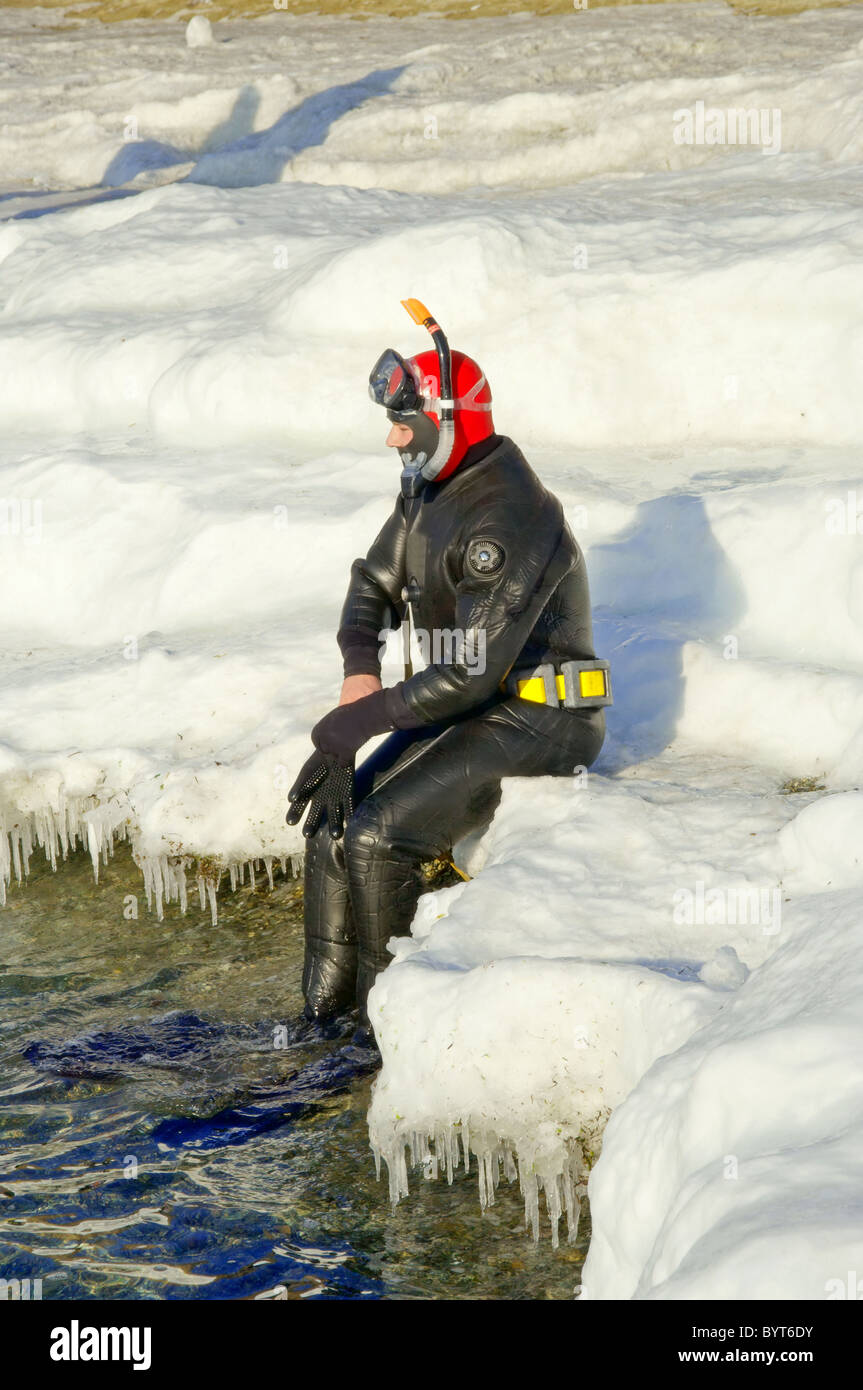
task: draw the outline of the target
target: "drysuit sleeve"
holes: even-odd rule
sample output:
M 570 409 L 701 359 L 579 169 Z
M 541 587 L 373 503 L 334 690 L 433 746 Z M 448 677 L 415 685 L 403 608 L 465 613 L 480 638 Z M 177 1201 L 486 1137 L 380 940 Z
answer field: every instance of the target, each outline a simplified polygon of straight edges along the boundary
M 460 545 L 460 578 L 456 587 L 455 624 L 452 634 L 440 633 L 441 647 L 449 646 L 448 658 L 434 663 L 387 691 L 387 710 L 395 728 L 414 728 L 459 717 L 494 694 L 517 659 L 539 617 L 557 586 L 579 560 L 562 517 L 543 547 L 533 542 L 529 531 L 498 525 L 467 536 Z
M 351 579 L 341 614 L 337 639 L 343 657 L 345 677 L 357 674 L 371 674 L 380 677 L 380 633 L 382 629 L 396 627 L 401 621 L 406 606 L 400 596 L 405 583 L 406 522 L 403 497 L 399 497 L 391 515 L 378 534 L 365 558 L 356 559 L 351 566 Z

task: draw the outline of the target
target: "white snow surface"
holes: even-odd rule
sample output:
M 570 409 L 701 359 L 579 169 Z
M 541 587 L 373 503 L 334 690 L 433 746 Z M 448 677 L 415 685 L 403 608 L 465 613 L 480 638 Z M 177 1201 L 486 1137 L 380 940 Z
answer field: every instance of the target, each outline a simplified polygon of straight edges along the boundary
M 423 347 L 397 300 L 417 294 L 489 373 L 498 430 L 514 437 L 563 503 L 589 560 L 598 651 L 612 660 L 616 700 L 603 753 L 586 778 L 509 780 L 492 827 L 455 852 L 472 881 L 427 897 L 371 998 L 384 1061 L 368 1118 L 396 1198 L 408 1189 L 407 1149 L 430 1176 L 468 1158 L 487 1203 L 502 1172 L 519 1178 L 534 1231 L 574 1230 L 588 1172 L 593 1232 L 582 1298 L 830 1298 L 862 1264 L 863 824 L 863 390 L 863 9 L 823 10 L 785 19 L 739 17 L 722 5 L 667 5 L 446 23 L 274 17 L 214 26 L 211 43 L 189 46 L 182 23 L 55 28 L 49 11 L 2 11 L 0 23 L 0 882 L 20 876 L 37 841 L 54 857 L 80 839 L 98 862 L 128 834 L 156 912 L 179 912 L 190 872 L 215 919 L 213 863 L 264 870 L 302 854 L 301 830 L 284 826 L 285 794 L 309 748 L 308 729 L 337 699 L 341 670 L 334 635 L 349 569 L 390 511 L 398 476 L 365 387 L 382 346 Z M 674 142 L 674 114 L 697 104 L 781 111 L 780 150 Z M 811 778 L 811 791 L 782 793 L 790 779 Z

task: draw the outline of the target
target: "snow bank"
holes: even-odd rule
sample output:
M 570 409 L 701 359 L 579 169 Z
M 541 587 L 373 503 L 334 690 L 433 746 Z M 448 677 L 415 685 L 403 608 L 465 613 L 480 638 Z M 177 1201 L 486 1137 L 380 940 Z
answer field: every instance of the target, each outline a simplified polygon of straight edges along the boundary
M 799 889 L 815 891 L 831 888 L 837 890 L 860 887 L 863 882 L 863 793 L 847 792 L 840 795 L 827 796 L 804 811 L 782 831 L 781 845 L 786 861 L 786 878 Z
M 498 429 L 515 437 L 563 502 L 589 560 L 599 651 L 612 660 L 616 697 L 605 750 L 587 779 L 509 782 L 492 828 L 455 850 L 473 882 L 427 898 L 371 999 L 385 1059 L 369 1121 L 396 1198 L 408 1184 L 407 1150 L 429 1176 L 475 1161 L 485 1203 L 501 1173 L 520 1180 L 534 1233 L 567 1215 L 572 1239 L 589 1170 L 594 1236 L 583 1285 L 588 1297 L 824 1296 L 828 1280 L 843 1278 L 861 1227 L 850 1193 L 858 1121 L 855 1019 L 863 721 L 863 487 L 858 487 L 861 414 L 861 13 L 853 9 L 749 22 L 716 5 L 664 6 L 509 19 L 430 29 L 423 20 L 378 24 L 356 26 L 348 52 L 339 21 L 285 16 L 219 27 L 216 43 L 188 48 L 181 26 L 137 25 L 125 32 L 120 71 L 114 31 L 87 24 L 55 41 L 24 12 L 4 12 L 0 230 L 0 891 L 40 844 L 52 861 L 80 842 L 98 863 L 127 834 L 156 913 L 197 900 L 215 918 L 218 884 L 299 865 L 301 830 L 284 825 L 286 792 L 308 750 L 308 731 L 340 689 L 334 633 L 349 567 L 389 513 L 397 477 L 366 394 L 367 371 L 383 346 L 420 347 L 397 299 L 420 294 L 491 377 Z M 675 141 L 675 111 L 752 105 L 781 114 L 781 145 L 769 150 Z M 811 792 L 787 797 L 778 788 L 808 778 Z M 400 678 L 394 650 L 384 679 Z
M 609 447 L 639 438 L 645 446 L 690 442 L 765 443 L 780 439 L 842 445 L 857 438 L 863 425 L 859 381 L 863 351 L 855 307 L 863 287 L 861 231 L 841 205 L 817 214 L 817 247 L 812 212 L 788 213 L 765 207 L 765 197 L 787 197 L 787 178 L 754 181 L 710 232 L 704 228 L 701 200 L 722 190 L 722 180 L 713 172 L 689 177 L 691 200 L 672 210 L 626 187 L 598 224 L 585 208 L 586 197 L 563 192 L 546 211 L 515 207 L 501 212 L 401 195 L 287 186 L 232 193 L 184 184 L 5 226 L 0 234 L 0 293 L 4 302 L 0 363 L 7 389 L 1 412 L 6 430 L 40 432 L 45 424 L 44 379 L 51 376 L 53 426 L 59 430 L 150 434 L 168 446 L 270 446 L 290 438 L 319 439 L 322 381 L 339 396 L 341 434 L 371 448 L 372 430 L 363 386 L 380 341 L 412 336 L 396 314 L 405 284 L 414 285 L 486 365 L 510 432 L 564 447 Z M 519 333 L 501 332 L 513 300 L 519 304 Z
M 676 886 L 707 873 L 712 883 L 728 884 L 724 863 L 705 869 L 705 844 L 725 831 L 728 864 L 735 863 L 753 820 L 750 802 L 706 797 L 693 818 L 701 833 L 685 849 L 680 842 L 680 815 L 691 808 L 686 793 L 669 803 L 665 787 L 641 785 L 638 790 L 591 776 L 590 784 L 546 779 L 505 782 L 502 805 L 469 866 L 481 872 L 474 882 L 423 899 L 409 939 L 391 942 L 396 962 L 373 989 L 373 1020 L 382 1040 L 384 1071 L 373 1097 L 369 1123 L 374 1148 L 386 1158 L 394 1200 L 407 1191 L 404 1146 L 422 1159 L 434 1140 L 433 1158 L 444 1168 L 458 1132 L 466 1167 L 470 1148 L 478 1157 L 483 1202 L 494 1198 L 487 1181 L 499 1155 L 517 1163 L 530 1227 L 538 1235 L 538 1189 L 545 1187 L 555 1243 L 560 1210 L 569 1214 L 569 1240 L 577 1235 L 577 1198 L 609 1111 L 621 1102 L 655 1059 L 676 1049 L 721 1007 L 729 980 L 727 968 L 712 989 L 697 978 L 702 965 L 737 947 L 755 965 L 766 956 L 767 938 L 753 937 L 751 925 L 701 924 L 683 931 L 673 909 Z M 736 836 L 728 833 L 739 811 L 747 813 Z M 524 794 L 530 796 L 530 821 L 525 825 Z M 681 859 L 668 858 L 672 845 Z
M 715 1299 L 830 1299 L 848 1297 L 849 1277 L 855 1290 L 863 1233 L 859 1192 L 859 1157 L 863 1133 L 860 994 L 862 937 L 859 891 L 825 905 L 817 894 L 796 902 L 788 937 L 714 1018 L 674 1053 L 657 1060 L 607 1126 L 603 1161 L 593 1173 L 590 1188 L 593 1240 L 583 1272 L 583 1296 L 598 1298 Z M 860 842 L 845 838 L 846 851 Z M 820 807 L 803 811 L 800 822 Z
M 363 383 L 381 338 L 400 332 L 394 305 L 408 283 L 466 338 L 490 371 L 512 432 L 568 447 L 703 441 L 850 443 L 861 434 L 863 344 L 856 312 L 863 276 L 859 222 L 849 215 L 842 179 L 863 153 L 861 27 L 855 11 L 744 23 L 722 5 L 604 10 L 536 21 L 526 16 L 443 25 L 432 44 L 424 21 L 402 21 L 394 54 L 391 24 L 357 24 L 346 56 L 339 20 L 283 16 L 228 26 L 231 42 L 188 50 L 180 32 L 143 24 L 130 31 L 121 78 L 112 71 L 112 31 L 63 34 L 69 62 L 86 39 L 89 71 L 101 54 L 109 79 L 77 78 L 58 93 L 49 42 L 12 44 L 0 159 L 8 187 L 117 189 L 180 176 L 192 182 L 6 225 L 0 237 L 5 427 L 43 430 L 43 380 L 51 375 L 54 425 L 60 430 L 148 430 L 172 445 L 268 444 L 301 434 L 318 439 L 321 377 L 339 382 L 341 428 L 369 440 Z M 711 109 L 782 112 L 780 146 L 678 143 L 674 112 Z M 37 212 L 52 204 L 34 190 L 12 206 Z M 519 331 L 505 332 L 515 303 Z

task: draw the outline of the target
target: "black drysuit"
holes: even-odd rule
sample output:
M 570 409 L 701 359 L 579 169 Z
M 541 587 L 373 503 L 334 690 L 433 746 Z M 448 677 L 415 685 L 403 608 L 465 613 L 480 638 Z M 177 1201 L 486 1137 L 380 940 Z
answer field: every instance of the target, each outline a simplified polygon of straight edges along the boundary
M 565 522 L 560 502 L 545 489 L 511 439 L 495 436 L 472 448 L 451 478 L 427 485 L 417 498 L 400 498 L 365 558 L 354 561 L 338 634 L 346 674 L 380 674 L 380 631 L 398 626 L 406 612 L 406 589 L 417 635 L 427 634 L 428 651 L 442 656 L 386 693 L 393 732 L 357 770 L 356 809 L 341 840 L 332 840 L 325 821 L 308 843 L 305 864 L 305 963 L 303 985 L 307 1015 L 324 1020 L 357 1002 L 364 1027 L 369 988 L 388 962 L 387 939 L 408 933 L 422 885 L 421 863 L 450 853 L 457 840 L 489 823 L 499 802 L 502 776 L 566 775 L 595 761 L 605 734 L 604 708 L 566 709 L 505 695 L 499 687 L 507 673 L 544 662 L 594 658 L 589 591 L 583 554 Z

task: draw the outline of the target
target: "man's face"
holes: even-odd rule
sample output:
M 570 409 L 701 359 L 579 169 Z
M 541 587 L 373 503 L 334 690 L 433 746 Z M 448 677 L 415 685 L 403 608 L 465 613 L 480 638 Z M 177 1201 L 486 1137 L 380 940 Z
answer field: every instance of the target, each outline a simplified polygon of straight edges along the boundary
M 401 423 L 392 423 L 386 442 L 387 447 L 392 447 L 402 450 L 407 449 L 413 438 L 413 430 L 405 424 Z

